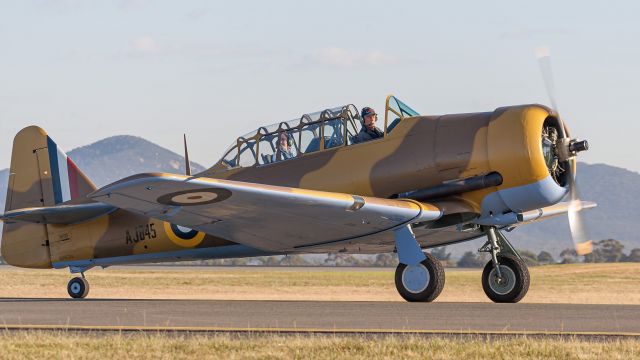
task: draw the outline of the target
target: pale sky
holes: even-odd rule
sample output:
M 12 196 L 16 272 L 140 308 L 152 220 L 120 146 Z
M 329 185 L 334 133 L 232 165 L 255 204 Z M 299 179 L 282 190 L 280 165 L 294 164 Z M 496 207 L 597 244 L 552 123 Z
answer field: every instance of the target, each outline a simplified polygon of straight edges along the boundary
M 312 1 L 162 1 L 0 0 L 0 169 L 9 166 L 12 138 L 18 130 L 33 123 L 42 126 L 61 147 L 69 150 L 116 134 L 138 135 L 181 154 L 183 131 L 188 135 L 191 158 L 205 166 L 212 165 L 234 138 L 262 125 L 298 118 L 301 114 L 348 103 L 383 110 L 385 96 L 391 92 L 423 114 L 491 111 L 500 106 L 539 102 L 549 104 L 534 52 L 539 45 L 550 48 L 560 111 L 576 136 L 590 140 L 591 150 L 580 155 L 580 161 L 615 165 L 640 172 L 640 157 L 635 156 L 640 126 L 636 108 L 640 95 L 640 1 L 590 1 L 468 1 Z

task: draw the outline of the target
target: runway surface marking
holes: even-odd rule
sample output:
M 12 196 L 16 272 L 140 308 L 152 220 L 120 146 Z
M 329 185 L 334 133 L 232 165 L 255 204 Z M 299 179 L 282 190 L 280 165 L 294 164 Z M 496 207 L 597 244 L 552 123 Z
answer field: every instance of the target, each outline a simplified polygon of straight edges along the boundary
M 15 329 L 113 330 L 195 331 L 226 332 L 253 332 L 364 333 L 522 334 L 543 335 L 561 334 L 627 336 L 638 336 L 640 332 L 640 305 L 518 304 L 470 303 L 413 303 L 391 302 L 241 301 L 186 300 L 141 300 L 97 299 L 93 300 L 0 298 L 0 328 Z

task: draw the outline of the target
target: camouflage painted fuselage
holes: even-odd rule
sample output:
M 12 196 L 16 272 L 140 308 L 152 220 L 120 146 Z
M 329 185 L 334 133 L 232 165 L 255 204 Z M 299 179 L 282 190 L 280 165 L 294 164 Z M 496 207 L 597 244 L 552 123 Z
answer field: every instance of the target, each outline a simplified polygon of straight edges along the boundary
M 441 208 L 448 215 L 471 214 L 475 217 L 489 217 L 509 212 L 530 210 L 556 203 L 566 193 L 565 188 L 552 180 L 542 152 L 541 137 L 543 125 L 553 115 L 548 108 L 536 105 L 499 108 L 493 112 L 436 116 L 420 116 L 405 118 L 384 138 L 358 144 L 346 145 L 301 155 L 291 160 L 249 167 L 228 169 L 221 162 L 196 176 L 385 198 L 398 194 L 439 185 L 448 181 L 497 172 L 504 178 L 501 185 L 434 200 L 433 204 Z M 49 225 L 18 222 L 5 224 L 2 243 L 2 256 L 12 265 L 37 268 L 102 265 L 125 263 L 266 255 L 270 253 L 238 244 L 242 239 L 222 239 L 209 235 L 196 233 L 120 209 L 98 218 L 72 225 Z M 46 148 L 48 137 L 41 128 L 31 127 L 21 131 L 15 138 L 6 210 L 55 205 L 55 195 L 45 190 L 51 187 L 50 152 L 36 150 Z M 475 228 L 464 230 L 456 226 L 471 219 L 458 217 L 448 223 L 417 225 L 414 230 L 419 241 L 425 247 L 466 240 L 482 234 Z M 393 250 L 393 236 L 382 234 L 369 241 L 315 249 L 313 251 L 385 252 Z M 83 196 L 95 189 L 88 185 L 69 204 L 91 201 Z

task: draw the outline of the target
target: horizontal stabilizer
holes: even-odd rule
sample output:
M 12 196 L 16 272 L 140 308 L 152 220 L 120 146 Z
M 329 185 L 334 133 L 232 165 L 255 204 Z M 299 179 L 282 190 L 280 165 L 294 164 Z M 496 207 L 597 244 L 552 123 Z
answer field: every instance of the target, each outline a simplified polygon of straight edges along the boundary
M 93 219 L 110 213 L 116 210 L 114 206 L 98 202 L 75 205 L 65 205 L 46 207 L 39 207 L 18 209 L 10 211 L 0 216 L 0 220 L 7 222 L 23 222 L 45 224 L 59 224 L 64 225 L 73 224 Z

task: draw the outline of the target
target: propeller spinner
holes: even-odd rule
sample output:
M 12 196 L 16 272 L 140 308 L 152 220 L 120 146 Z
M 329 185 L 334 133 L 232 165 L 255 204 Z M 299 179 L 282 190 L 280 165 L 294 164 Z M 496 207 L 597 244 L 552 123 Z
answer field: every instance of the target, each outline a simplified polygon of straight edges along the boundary
M 549 49 L 545 47 L 536 49 L 536 53 L 550 103 L 566 135 L 555 142 L 555 151 L 560 162 L 568 163 L 569 171 L 567 185 L 569 190 L 570 202 L 568 216 L 571 233 L 576 253 L 579 255 L 585 255 L 591 253 L 593 249 L 592 241 L 588 238 L 584 225 L 581 213 L 583 203 L 579 198 L 579 193 L 575 179 L 576 175 L 576 154 L 582 151 L 588 150 L 589 146 L 586 140 L 571 139 L 568 134 L 567 128 L 559 114 L 558 107 L 555 95 L 555 89 L 551 67 Z

